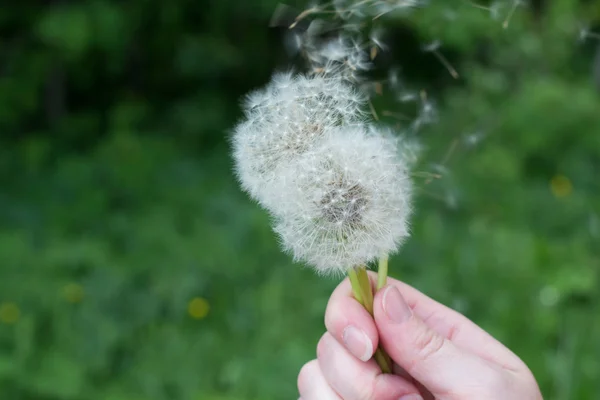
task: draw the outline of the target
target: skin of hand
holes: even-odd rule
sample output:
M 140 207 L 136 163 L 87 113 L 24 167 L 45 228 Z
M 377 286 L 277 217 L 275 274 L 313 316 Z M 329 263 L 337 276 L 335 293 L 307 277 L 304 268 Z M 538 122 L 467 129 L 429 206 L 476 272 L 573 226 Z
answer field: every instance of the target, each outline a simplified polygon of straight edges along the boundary
M 317 358 L 304 365 L 298 376 L 298 386 L 302 400 L 541 400 L 542 396 L 536 381 L 528 367 L 512 352 L 464 316 L 435 301 L 408 285 L 393 279 L 388 279 L 388 285 L 376 293 L 374 301 L 374 318 L 353 298 L 350 284 L 347 279 L 336 288 L 330 298 L 325 315 L 326 332 L 319 341 L 317 348 Z M 381 343 L 394 362 L 394 374 L 383 374 L 371 356 Z M 371 283 L 376 282 L 376 275 L 370 274 Z

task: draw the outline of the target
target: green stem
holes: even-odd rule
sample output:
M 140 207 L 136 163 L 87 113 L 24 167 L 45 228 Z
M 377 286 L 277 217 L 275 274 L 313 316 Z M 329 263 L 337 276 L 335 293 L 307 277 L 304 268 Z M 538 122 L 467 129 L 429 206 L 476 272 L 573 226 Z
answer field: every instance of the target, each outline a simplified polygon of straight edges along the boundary
M 366 270 L 365 266 L 360 266 L 351 269 L 348 274 L 349 276 L 354 296 L 361 305 L 373 316 L 373 293 L 371 283 Z M 374 354 L 374 358 L 381 369 L 383 373 L 392 373 L 392 367 L 391 359 L 380 346 Z
M 387 255 L 383 256 L 379 259 L 378 275 L 378 279 L 377 290 L 379 290 L 385 286 L 387 281 L 388 271 L 388 256 Z
M 361 288 L 361 294 L 363 295 L 364 305 L 368 312 L 373 316 L 373 293 L 371 283 L 365 266 L 361 266 L 357 268 L 357 272 L 359 284 Z
M 362 305 L 364 306 L 364 303 L 361 294 L 361 290 L 357 275 L 356 270 L 357 269 L 354 268 L 350 269 L 348 274 L 355 299 Z

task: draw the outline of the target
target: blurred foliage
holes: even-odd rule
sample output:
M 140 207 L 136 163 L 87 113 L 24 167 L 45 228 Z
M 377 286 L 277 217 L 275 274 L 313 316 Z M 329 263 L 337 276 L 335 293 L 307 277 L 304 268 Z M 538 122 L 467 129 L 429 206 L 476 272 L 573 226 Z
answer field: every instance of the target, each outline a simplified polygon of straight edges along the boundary
M 239 116 L 239 97 L 267 81 L 272 71 L 292 65 L 282 43 L 286 29 L 268 29 L 269 19 L 278 1 L 178 1 L 54 0 L 35 6 L 20 1 L 0 9 L 0 394 L 9 400 L 223 400 L 296 398 L 295 378 L 300 366 L 314 356 L 315 345 L 324 328 L 322 320 L 327 299 L 338 280 L 319 278 L 281 253 L 266 214 L 240 192 L 231 171 L 227 134 Z M 466 1 L 434 1 L 409 17 L 382 17 L 390 50 L 381 69 L 400 64 L 404 81 L 438 99 L 439 121 L 421 133 L 425 151 L 421 170 L 441 173 L 441 179 L 419 179 L 412 238 L 391 262 L 392 274 L 464 313 L 514 350 L 532 368 L 548 400 L 597 399 L 600 371 L 600 181 L 600 96 L 593 81 L 594 38 L 578 42 L 580 24 L 599 22 L 598 4 L 573 0 L 539 1 L 517 8 L 506 30 L 501 26 L 512 4 L 500 3 L 498 18 Z M 461 79 L 454 82 L 432 53 L 421 52 L 421 46 L 440 38 L 441 50 L 460 72 Z M 395 107 L 393 91 L 374 101 L 381 108 Z

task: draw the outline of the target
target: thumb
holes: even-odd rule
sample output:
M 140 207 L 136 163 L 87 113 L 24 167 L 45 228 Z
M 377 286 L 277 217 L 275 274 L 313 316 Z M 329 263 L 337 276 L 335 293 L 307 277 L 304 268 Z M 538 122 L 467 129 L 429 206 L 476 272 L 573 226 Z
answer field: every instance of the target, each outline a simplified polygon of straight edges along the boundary
M 383 346 L 393 360 L 409 374 L 423 385 L 437 398 L 444 398 L 448 393 L 470 395 L 485 392 L 497 386 L 501 373 L 486 361 L 468 352 L 457 347 L 449 340 L 428 327 L 411 309 L 395 286 L 390 285 L 377 293 L 374 303 L 374 312 L 375 320 Z

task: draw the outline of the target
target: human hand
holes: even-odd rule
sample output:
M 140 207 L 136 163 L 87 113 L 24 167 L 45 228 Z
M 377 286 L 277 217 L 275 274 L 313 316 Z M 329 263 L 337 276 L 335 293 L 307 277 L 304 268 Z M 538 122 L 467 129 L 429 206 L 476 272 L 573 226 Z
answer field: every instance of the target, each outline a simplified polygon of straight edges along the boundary
M 374 318 L 353 298 L 350 282 L 346 279 L 334 291 L 328 303 L 325 318 L 326 332 L 317 345 L 317 359 L 305 364 L 298 377 L 298 386 L 302 400 L 506 400 L 541 400 L 542 396 L 534 377 L 525 364 L 512 352 L 464 316 L 431 299 L 408 285 L 393 279 L 388 279 L 388 285 L 377 293 L 374 300 Z M 372 357 L 380 343 L 395 363 L 394 374 L 383 374 Z M 374 274 L 369 276 L 373 283 L 376 279 Z

